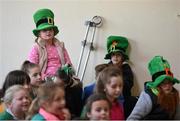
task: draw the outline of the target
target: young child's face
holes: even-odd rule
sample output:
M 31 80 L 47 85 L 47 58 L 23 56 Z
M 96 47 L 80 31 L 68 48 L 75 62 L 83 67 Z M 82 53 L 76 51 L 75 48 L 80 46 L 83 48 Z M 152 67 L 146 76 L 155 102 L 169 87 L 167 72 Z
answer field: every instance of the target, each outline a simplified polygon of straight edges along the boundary
M 42 84 L 43 80 L 42 82 L 40 68 L 39 67 L 35 67 L 30 69 L 29 70 L 29 75 L 31 80 L 30 84 L 31 82 L 31 85 L 36 86 L 40 86 L 38 85 Z
M 47 111 L 55 115 L 58 115 L 56 116 L 62 115 L 62 111 L 64 107 L 65 109 L 65 94 L 63 89 L 59 88 L 56 90 L 56 92 L 54 98 L 51 102 L 45 102 L 45 107 Z
M 54 31 L 51 27 L 50 29 L 45 29 L 40 31 L 39 33 L 39 37 L 40 37 L 45 40 L 50 40 L 54 38 Z
M 167 94 L 171 93 L 171 92 L 173 89 L 173 85 L 172 81 L 166 80 L 160 84 L 159 87 L 163 90 L 165 94 Z
M 110 107 L 107 101 L 105 100 L 100 100 L 93 102 L 91 107 L 91 111 L 88 113 L 87 114 L 88 118 L 91 120 L 108 120 L 109 119 L 110 111 Z
M 11 110 L 13 113 L 24 113 L 28 111 L 31 101 L 30 100 L 29 93 L 25 90 L 20 90 L 16 92 L 15 93 L 13 97 L 13 100 L 12 101 L 8 106 Z
M 116 52 L 111 54 L 111 59 L 112 63 L 116 65 L 121 64 L 122 64 L 123 59 L 121 53 L 120 52 Z
M 110 78 L 109 83 L 108 82 L 105 86 L 105 92 L 109 99 L 113 100 L 118 98 L 122 93 L 123 87 L 123 81 L 121 76 L 114 76 Z

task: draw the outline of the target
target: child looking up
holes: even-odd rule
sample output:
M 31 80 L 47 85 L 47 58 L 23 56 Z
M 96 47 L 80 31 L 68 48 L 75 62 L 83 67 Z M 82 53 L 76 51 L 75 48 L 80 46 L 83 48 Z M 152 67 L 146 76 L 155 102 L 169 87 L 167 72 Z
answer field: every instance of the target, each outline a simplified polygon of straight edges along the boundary
M 71 64 L 71 60 L 70 59 L 67 51 L 65 47 L 64 48 L 64 43 L 55 38 L 55 35 L 57 35 L 59 31 L 57 26 L 54 25 L 54 13 L 49 9 L 40 9 L 36 11 L 33 16 L 35 24 L 36 24 L 36 29 L 33 30 L 33 34 L 38 38 L 35 41 L 35 43 L 32 48 L 29 54 L 29 61 L 33 63 L 39 64 L 41 72 L 42 79 L 44 79 L 47 77 L 52 77 L 56 73 L 57 69 L 63 65 L 67 64 Z
M 152 81 L 149 81 L 145 83 L 145 89 L 141 94 L 136 105 L 135 106 L 132 112 L 128 118 L 128 120 L 162 120 L 164 119 L 169 120 L 173 120 L 176 114 L 176 111 L 179 106 L 179 93 L 177 89 L 175 89 L 173 85 L 176 83 L 180 83 L 180 81 L 173 77 L 173 74 L 170 69 L 170 65 L 168 61 L 161 56 L 156 56 L 149 62 L 148 67 L 149 71 L 152 77 Z

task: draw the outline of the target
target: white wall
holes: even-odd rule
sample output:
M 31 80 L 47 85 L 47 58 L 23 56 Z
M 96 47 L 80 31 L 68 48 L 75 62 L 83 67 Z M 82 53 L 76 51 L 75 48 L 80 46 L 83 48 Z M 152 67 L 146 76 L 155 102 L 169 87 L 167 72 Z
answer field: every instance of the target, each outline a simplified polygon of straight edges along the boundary
M 1 49 L 0 50 L 0 85 L 2 83 L 2 77 L 1 79 L 2 75 L 2 49 Z M 0 48 L 3 48 L 2 47 L 2 24 L 1 19 L 0 20 Z M 2 14 L 1 16 L 2 12 L 2 4 L 0 2 L 0 18 L 1 18 L 2 18 Z M 2 86 L 0 86 L 0 87 L 1 87 Z
M 85 76 L 85 84 L 87 84 L 94 80 L 94 66 L 100 63 L 107 62 L 103 59 L 106 52 L 106 38 L 110 35 L 119 35 L 127 37 L 129 39 L 130 47 L 130 59 L 132 62 L 132 68 L 134 72 L 136 80 L 135 81 L 134 94 L 138 94 L 139 91 L 143 89 L 143 85 L 145 81 L 151 80 L 147 67 L 148 61 L 155 55 L 163 55 L 171 64 L 175 77 L 180 78 L 180 40 L 180 17 L 176 16 L 180 13 L 180 4 L 179 0 L 0 0 L 1 8 L 0 14 L 2 14 L 0 24 L 1 36 L 0 45 L 1 43 L 0 55 L 0 84 L 1 86 L 7 73 L 14 69 L 18 69 L 23 61 L 27 58 L 28 53 L 33 43 L 35 38 L 32 33 L 32 31 L 35 27 L 32 16 L 37 9 L 44 8 L 49 8 L 53 10 L 55 15 L 55 23 L 59 28 L 60 31 L 57 37 L 64 42 L 69 53 L 72 61 L 75 67 L 77 66 L 81 47 L 81 42 L 84 38 L 86 27 L 83 23 L 87 20 L 90 20 L 93 16 L 98 15 L 104 17 L 103 26 L 97 29 L 96 35 L 94 41 L 94 45 L 96 50 L 92 52 L 90 58 Z M 177 86 L 178 89 L 180 86 Z

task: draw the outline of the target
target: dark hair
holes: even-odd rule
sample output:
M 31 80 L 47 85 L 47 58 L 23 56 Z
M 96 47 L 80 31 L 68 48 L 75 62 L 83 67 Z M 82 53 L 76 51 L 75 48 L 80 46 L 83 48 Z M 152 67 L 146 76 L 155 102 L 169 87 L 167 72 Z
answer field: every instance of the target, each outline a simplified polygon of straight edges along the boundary
M 70 81 L 71 75 L 66 74 L 66 72 L 64 70 L 58 69 L 56 73 L 56 76 L 60 78 L 60 79 L 64 81 L 64 83 L 68 83 L 69 79 Z
M 109 108 L 111 108 L 111 104 L 107 97 L 103 94 L 101 93 L 94 93 L 94 94 L 90 96 L 87 100 L 87 102 L 85 106 L 87 113 L 90 112 L 91 112 L 92 104 L 96 101 L 104 100 L 108 102 Z
M 31 69 L 35 67 L 39 67 L 39 65 L 31 62 L 27 60 L 25 61 L 24 61 L 21 67 L 21 70 L 27 73 L 29 73 L 29 69 Z
M 98 93 L 106 93 L 104 92 L 105 86 L 108 82 L 109 84 L 110 78 L 115 76 L 115 77 L 119 76 L 122 77 L 122 70 L 121 69 L 114 65 L 111 65 L 109 66 L 102 71 L 99 75 L 97 80 L 97 84 L 95 88 L 95 92 Z
M 65 67 L 61 67 L 57 69 L 59 70 L 57 70 L 55 76 L 59 78 L 63 81 L 66 86 L 72 86 L 70 85 L 74 83 L 73 82 L 72 78 L 74 74 L 74 73 L 70 65 L 69 65 Z
M 2 91 L 3 95 L 1 96 L 4 96 L 6 90 L 11 86 L 17 84 L 22 85 L 26 84 L 30 84 L 30 79 L 29 75 L 25 72 L 21 70 L 13 70 L 15 71 L 10 71 L 7 75 L 3 84 Z

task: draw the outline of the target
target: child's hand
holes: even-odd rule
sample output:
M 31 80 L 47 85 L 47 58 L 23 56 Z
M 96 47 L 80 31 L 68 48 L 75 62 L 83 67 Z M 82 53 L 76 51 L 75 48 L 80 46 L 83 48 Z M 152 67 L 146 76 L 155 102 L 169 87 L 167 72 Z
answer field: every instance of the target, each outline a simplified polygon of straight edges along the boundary
M 65 109 L 62 109 L 63 115 L 65 119 L 66 120 L 70 120 L 71 119 L 71 115 L 68 109 L 67 108 L 63 108 Z

